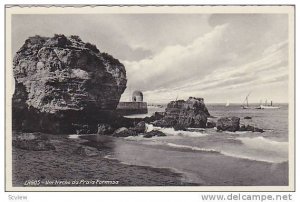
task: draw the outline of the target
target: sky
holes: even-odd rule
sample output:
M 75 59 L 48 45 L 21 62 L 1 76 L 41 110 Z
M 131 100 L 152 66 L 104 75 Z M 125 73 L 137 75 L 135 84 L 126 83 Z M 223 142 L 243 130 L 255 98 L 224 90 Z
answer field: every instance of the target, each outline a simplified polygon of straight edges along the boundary
M 267 99 L 279 103 L 288 102 L 288 18 L 287 14 L 112 14 L 58 15 L 12 15 L 12 48 L 13 54 L 20 48 L 28 37 L 36 35 L 51 36 L 55 34 L 78 35 L 85 42 L 89 42 L 96 45 L 101 52 L 107 52 L 124 64 L 128 80 L 126 89 L 122 96 L 120 101 L 130 101 L 131 95 L 134 90 L 141 90 L 144 94 L 144 101 L 152 103 L 165 103 L 177 99 L 186 99 L 191 96 L 204 98 L 206 103 L 241 103 L 250 92 L 249 102 L 257 103 Z

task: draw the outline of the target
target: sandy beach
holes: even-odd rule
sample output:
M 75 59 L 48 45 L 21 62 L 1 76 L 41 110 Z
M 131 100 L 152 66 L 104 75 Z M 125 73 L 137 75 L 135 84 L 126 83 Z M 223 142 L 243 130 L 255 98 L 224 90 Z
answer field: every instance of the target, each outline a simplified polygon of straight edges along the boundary
M 270 163 L 230 157 L 214 152 L 202 152 L 196 151 L 192 153 L 184 149 L 175 148 L 173 149 L 167 149 L 161 146 L 140 144 L 132 141 L 121 138 L 115 138 L 107 136 L 92 135 L 79 138 L 69 138 L 69 136 L 64 136 L 46 135 L 57 150 L 47 151 L 29 151 L 13 147 L 13 186 L 28 186 L 28 180 L 40 180 L 42 183 L 38 186 L 152 186 L 181 186 L 188 185 L 217 186 L 242 185 L 247 186 L 288 185 L 288 163 Z M 80 180 L 89 181 L 95 180 L 106 181 L 117 181 L 117 184 L 96 185 L 83 183 L 84 184 L 70 185 L 66 184 L 54 185 L 45 184 L 46 181 L 55 181 L 53 180 L 68 181 Z
M 13 147 L 12 178 L 13 186 L 26 186 L 27 180 L 39 180 L 43 182 L 38 186 L 56 186 L 54 185 L 45 185 L 45 181 L 64 180 L 68 181 L 79 180 L 89 181 L 93 180 L 108 181 L 118 181 L 118 184 L 111 185 L 107 184 L 104 186 L 159 186 L 190 185 L 190 183 L 181 182 L 182 174 L 172 172 L 168 169 L 158 169 L 142 166 L 127 165 L 116 160 L 105 158 L 109 149 L 109 143 L 107 143 L 108 146 L 103 145 L 103 149 L 99 150 L 83 145 L 86 140 L 80 139 L 68 139 L 67 136 L 63 136 L 47 135 L 57 150 L 49 151 L 32 151 L 24 150 Z M 85 154 L 79 154 L 75 152 L 78 147 L 87 149 L 91 153 Z M 73 185 L 55 185 L 58 186 L 96 186 L 90 184 Z M 100 187 L 104 185 L 96 185 Z

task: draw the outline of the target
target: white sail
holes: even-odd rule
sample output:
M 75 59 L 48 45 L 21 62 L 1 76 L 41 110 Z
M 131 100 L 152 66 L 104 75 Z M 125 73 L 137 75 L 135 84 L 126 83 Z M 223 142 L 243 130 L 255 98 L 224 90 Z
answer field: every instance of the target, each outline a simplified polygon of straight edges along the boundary
M 244 109 L 249 109 L 250 108 L 248 102 L 248 97 L 250 96 L 251 92 L 249 92 L 245 99 L 243 103 L 243 105 L 241 105 L 241 108 Z M 246 105 L 245 106 L 245 104 L 246 104 Z
M 228 107 L 230 104 L 228 100 L 227 101 L 225 106 Z

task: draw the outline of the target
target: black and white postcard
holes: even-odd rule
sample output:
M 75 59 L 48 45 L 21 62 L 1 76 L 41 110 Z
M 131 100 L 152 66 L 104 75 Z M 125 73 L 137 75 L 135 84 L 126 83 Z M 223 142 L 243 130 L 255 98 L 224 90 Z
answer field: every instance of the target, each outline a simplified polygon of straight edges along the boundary
M 13 191 L 290 191 L 294 190 L 294 138 L 294 6 L 73 6 L 12 6 L 6 5 L 6 17 L 6 191 Z

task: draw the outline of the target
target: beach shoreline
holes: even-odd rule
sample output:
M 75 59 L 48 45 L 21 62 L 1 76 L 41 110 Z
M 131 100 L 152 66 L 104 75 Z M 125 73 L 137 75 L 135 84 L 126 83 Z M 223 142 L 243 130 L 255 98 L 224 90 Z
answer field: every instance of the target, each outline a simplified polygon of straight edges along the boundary
M 116 138 L 108 136 L 94 135 L 86 135 L 79 138 L 70 139 L 68 135 L 54 135 L 46 134 L 56 149 L 51 151 L 29 151 L 13 147 L 13 186 L 29 186 L 25 184 L 30 180 L 51 181 L 57 180 L 76 181 L 84 180 L 87 181 L 95 180 L 106 181 L 118 181 L 118 184 L 92 185 L 94 184 L 61 185 L 49 185 L 41 184 L 38 186 L 288 186 L 288 162 L 278 163 L 270 163 L 237 158 L 227 156 L 213 152 L 189 152 L 179 148 L 167 149 L 164 147 L 152 145 L 147 145 L 137 142 L 121 138 Z M 180 167 L 176 162 L 178 155 L 187 160 L 182 162 Z M 192 164 L 188 166 L 194 169 L 186 170 L 184 165 L 188 162 Z M 86 152 L 77 153 L 79 148 Z
M 69 139 L 67 135 L 53 135 L 47 134 L 47 136 L 56 149 L 51 151 L 30 151 L 12 147 L 12 155 L 13 159 L 12 164 L 12 183 L 14 187 L 35 186 L 37 185 L 28 185 L 28 182 L 33 181 L 40 181 L 42 183 L 37 186 L 120 186 L 182 186 L 193 185 L 190 183 L 185 183 L 181 181 L 182 175 L 174 172 L 168 169 L 154 168 L 143 166 L 127 165 L 117 160 L 107 158 L 107 153 L 110 148 L 103 145 L 103 150 L 91 150 L 92 147 L 84 145 L 87 141 L 83 139 Z M 97 181 L 110 181 L 117 182 L 117 184 L 86 184 L 86 183 L 74 185 L 70 184 L 47 185 L 43 182 L 49 181 L 67 181 L 71 182 L 75 180 L 80 181 L 82 180 L 87 181 L 99 180 Z M 77 154 L 76 151 L 79 148 L 83 148 L 93 152 L 86 154 Z

